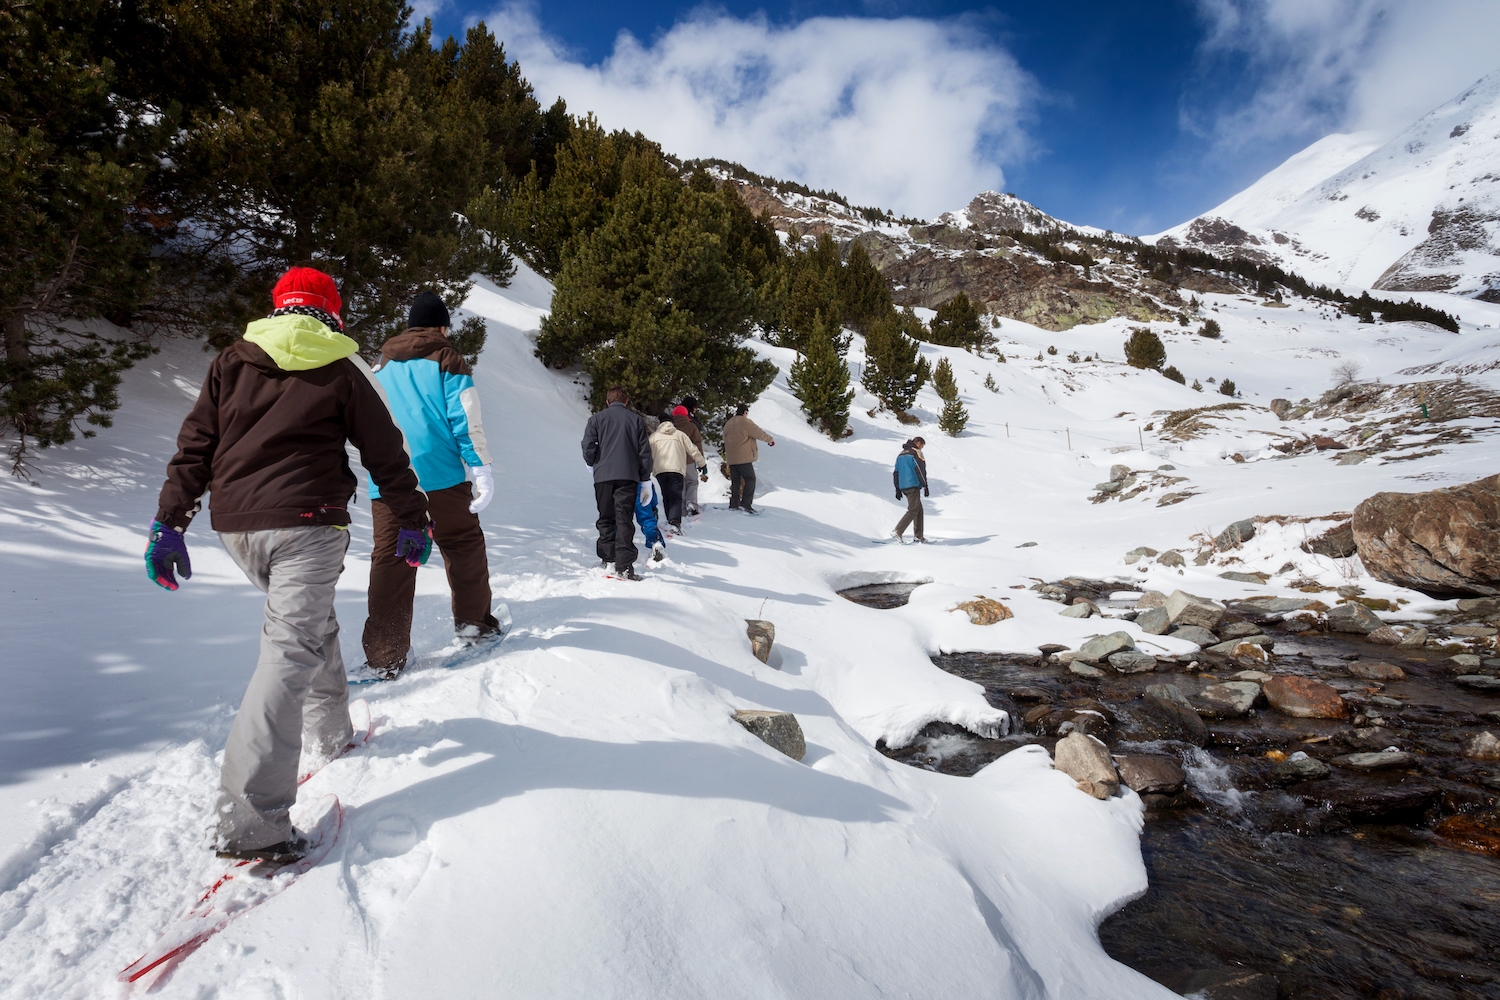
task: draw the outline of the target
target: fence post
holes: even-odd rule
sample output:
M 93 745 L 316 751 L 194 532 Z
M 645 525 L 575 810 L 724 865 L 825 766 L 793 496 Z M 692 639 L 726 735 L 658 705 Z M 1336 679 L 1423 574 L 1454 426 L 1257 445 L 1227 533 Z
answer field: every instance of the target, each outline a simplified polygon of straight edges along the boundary
M 1067 445 L 1069 450 L 1071 451 L 1071 441 L 1070 428 L 1065 428 L 1065 432 L 1067 436 Z

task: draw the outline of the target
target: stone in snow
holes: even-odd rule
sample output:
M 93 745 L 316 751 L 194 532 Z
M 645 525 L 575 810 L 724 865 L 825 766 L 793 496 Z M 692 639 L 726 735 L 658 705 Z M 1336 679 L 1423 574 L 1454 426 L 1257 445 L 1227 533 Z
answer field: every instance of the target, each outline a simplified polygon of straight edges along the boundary
M 1227 571 L 1219 574 L 1219 578 L 1235 582 L 1239 582 L 1253 584 L 1259 584 L 1264 583 L 1267 577 L 1267 574 L 1250 573 L 1235 571 Z
M 1060 616 L 1070 618 L 1081 619 L 1090 617 L 1093 613 L 1093 607 L 1086 602 L 1079 602 L 1065 608 L 1060 612 Z
M 1150 557 L 1158 555 L 1157 550 L 1146 547 L 1137 547 L 1124 555 L 1124 562 L 1127 564 L 1134 564 L 1143 557 Z
M 1245 519 L 1231 524 L 1220 533 L 1215 540 L 1215 547 L 1220 551 L 1225 551 L 1241 546 L 1245 542 L 1254 538 L 1256 531 L 1254 519 Z
M 747 626 L 747 634 L 751 644 L 753 655 L 763 663 L 767 663 L 775 639 L 775 627 L 771 622 L 763 620 L 746 620 Z
M 1170 619 L 1164 608 L 1152 607 L 1138 613 L 1135 619 L 1135 623 L 1145 634 L 1160 635 L 1165 633 L 1170 625 Z
M 1128 787 L 1140 794 L 1174 794 L 1184 786 L 1186 778 L 1183 769 L 1177 761 L 1171 757 L 1152 755 L 1130 755 L 1120 757 L 1116 760 L 1120 780 Z
M 1107 799 L 1118 791 L 1120 779 L 1106 746 L 1095 738 L 1074 731 L 1059 741 L 1054 749 L 1054 767 L 1075 780 L 1079 788 L 1100 799 Z
M 805 740 L 799 724 L 792 713 L 760 710 L 738 710 L 733 715 L 733 719 L 768 745 L 799 762 L 805 756 L 806 748 Z
M 1160 564 L 1169 567 L 1181 567 L 1185 566 L 1185 559 L 1179 551 L 1175 550 L 1169 550 L 1162 553 L 1156 561 Z
M 1200 715 L 1218 718 L 1235 718 L 1245 716 L 1261 693 L 1261 685 L 1250 681 L 1231 681 L 1208 685 L 1200 692 L 1196 708 Z
M 1351 677 L 1363 679 L 1381 681 L 1396 681 L 1405 679 L 1406 674 L 1401 668 L 1395 665 L 1381 661 L 1355 661 L 1348 664 L 1347 669 Z
M 1271 706 L 1283 714 L 1300 718 L 1344 718 L 1348 716 L 1348 708 L 1334 688 L 1320 681 L 1304 677 L 1282 675 L 1273 677 L 1263 685 L 1262 690 Z
M 1327 615 L 1328 628 L 1333 631 L 1356 634 L 1369 634 L 1382 626 L 1383 622 L 1369 609 L 1353 601 L 1349 601 L 1330 610 Z
M 1093 637 L 1082 644 L 1074 657 L 1094 664 L 1108 658 L 1111 654 L 1124 650 L 1130 650 L 1136 647 L 1129 633 L 1121 631 L 1106 635 Z
M 1146 609 L 1165 606 L 1167 595 L 1163 592 L 1152 590 L 1146 590 L 1136 602 L 1136 609 Z
M 1223 605 L 1208 599 L 1195 596 L 1176 589 L 1167 599 L 1164 606 L 1173 624 L 1178 626 L 1195 625 L 1212 630 L 1222 620 L 1225 610 Z

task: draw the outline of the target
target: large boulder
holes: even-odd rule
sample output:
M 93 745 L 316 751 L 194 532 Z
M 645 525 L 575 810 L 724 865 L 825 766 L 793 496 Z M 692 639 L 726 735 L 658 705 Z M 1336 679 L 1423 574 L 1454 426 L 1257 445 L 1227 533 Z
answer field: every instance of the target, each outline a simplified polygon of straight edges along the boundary
M 1170 617 L 1163 607 L 1152 607 L 1140 612 L 1135 619 L 1135 624 L 1145 633 L 1155 635 L 1164 634 L 1170 626 Z
M 1372 575 L 1387 582 L 1415 589 L 1435 597 L 1464 596 L 1500 596 L 1500 474 L 1468 484 L 1416 494 L 1378 493 L 1358 505 L 1351 521 L 1360 560 Z
M 1225 610 L 1223 605 L 1208 599 L 1195 596 L 1177 589 L 1167 599 L 1164 605 L 1172 624 L 1176 626 L 1197 626 L 1211 630 L 1215 628 L 1223 617 Z
M 1133 638 L 1126 632 L 1120 631 L 1101 636 L 1097 636 L 1083 643 L 1075 655 L 1075 659 L 1091 663 L 1097 663 L 1120 651 L 1133 650 L 1135 646 Z
M 1261 685 L 1250 681 L 1229 681 L 1208 685 L 1199 694 L 1199 703 L 1195 706 L 1199 714 L 1219 718 L 1233 718 L 1245 716 L 1253 706 L 1261 691 Z
M 1054 767 L 1075 780 L 1078 788 L 1100 799 L 1108 799 L 1119 789 L 1120 779 L 1108 750 L 1104 744 L 1095 738 L 1074 731 L 1057 742 L 1054 753 Z

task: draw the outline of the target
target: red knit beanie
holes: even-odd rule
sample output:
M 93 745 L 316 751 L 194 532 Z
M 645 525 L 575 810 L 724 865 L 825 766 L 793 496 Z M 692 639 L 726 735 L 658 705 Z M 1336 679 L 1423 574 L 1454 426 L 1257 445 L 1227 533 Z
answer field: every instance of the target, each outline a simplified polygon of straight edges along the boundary
M 339 317 L 342 309 L 342 301 L 334 280 L 328 275 L 311 267 L 293 267 L 283 274 L 272 291 L 273 307 L 277 309 L 294 306 L 312 306 Z
M 689 416 L 688 410 L 685 406 L 679 405 L 671 412 L 674 417 L 679 416 L 685 417 Z

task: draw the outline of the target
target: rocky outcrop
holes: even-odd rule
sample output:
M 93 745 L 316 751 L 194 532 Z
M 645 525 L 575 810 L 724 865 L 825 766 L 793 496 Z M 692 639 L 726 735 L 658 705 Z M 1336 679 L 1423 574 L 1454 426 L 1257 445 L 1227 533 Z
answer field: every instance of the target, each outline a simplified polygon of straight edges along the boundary
M 1353 513 L 1352 528 L 1361 561 L 1373 576 L 1390 583 L 1411 588 L 1435 597 L 1500 595 L 1500 474 L 1473 483 L 1417 494 L 1379 493 L 1362 502 Z

